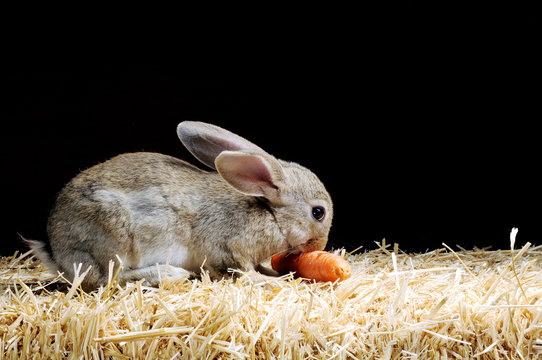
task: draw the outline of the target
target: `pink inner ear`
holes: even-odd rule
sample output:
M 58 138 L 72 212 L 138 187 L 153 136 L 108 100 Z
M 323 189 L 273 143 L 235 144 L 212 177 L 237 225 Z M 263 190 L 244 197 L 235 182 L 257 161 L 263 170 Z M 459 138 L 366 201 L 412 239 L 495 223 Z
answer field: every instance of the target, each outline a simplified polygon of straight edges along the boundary
M 276 178 L 273 167 L 264 156 L 256 154 L 249 154 L 241 152 L 225 151 L 220 154 L 215 161 L 216 167 L 223 179 L 242 193 L 253 196 L 265 196 L 269 198 L 275 198 L 280 185 L 275 182 L 281 180 Z
M 257 184 L 264 184 L 271 187 L 276 188 L 271 175 L 270 170 L 265 163 L 260 157 L 254 157 L 250 156 L 245 158 L 238 171 L 239 176 L 245 181 Z

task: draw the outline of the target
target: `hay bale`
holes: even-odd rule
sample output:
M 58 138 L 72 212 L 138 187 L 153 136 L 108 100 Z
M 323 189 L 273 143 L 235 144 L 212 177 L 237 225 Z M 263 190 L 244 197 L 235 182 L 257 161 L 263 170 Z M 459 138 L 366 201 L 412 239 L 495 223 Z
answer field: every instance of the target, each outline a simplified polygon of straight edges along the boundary
M 204 274 L 198 278 L 181 281 L 164 281 L 159 288 L 146 288 L 139 283 L 118 287 L 113 281 L 105 288 L 89 293 L 80 290 L 81 274 L 64 290 L 52 289 L 63 280 L 50 274 L 27 253 L 0 259 L 0 358 L 188 358 L 371 359 L 427 358 L 442 359 L 533 359 L 542 358 L 542 247 L 527 246 L 515 251 L 461 250 L 439 249 L 422 254 L 408 254 L 381 244 L 379 249 L 349 256 L 353 277 L 340 283 L 311 283 L 287 277 L 280 278 L 266 286 L 251 286 L 241 280 L 212 281 Z

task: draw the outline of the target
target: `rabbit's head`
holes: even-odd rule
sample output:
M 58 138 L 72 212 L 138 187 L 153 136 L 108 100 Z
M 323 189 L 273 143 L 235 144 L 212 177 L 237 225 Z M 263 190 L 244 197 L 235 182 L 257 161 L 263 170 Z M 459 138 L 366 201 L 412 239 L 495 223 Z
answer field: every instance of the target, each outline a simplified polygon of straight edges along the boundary
M 256 197 L 260 203 L 272 213 L 285 239 L 284 248 L 303 251 L 322 250 L 326 245 L 333 215 L 332 201 L 330 196 L 317 176 L 309 170 L 295 163 L 279 160 L 247 140 L 220 127 L 200 122 L 185 121 L 179 124 L 177 131 L 182 142 L 193 155 L 206 165 L 217 170 L 221 177 L 235 189 L 243 194 Z

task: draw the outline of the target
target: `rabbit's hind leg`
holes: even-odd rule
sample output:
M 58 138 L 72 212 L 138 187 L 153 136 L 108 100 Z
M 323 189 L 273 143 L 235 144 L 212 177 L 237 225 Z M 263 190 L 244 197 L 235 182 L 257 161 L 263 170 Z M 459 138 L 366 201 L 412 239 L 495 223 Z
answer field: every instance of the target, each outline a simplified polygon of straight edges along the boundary
M 192 273 L 189 271 L 182 268 L 169 265 L 157 264 L 151 266 L 133 269 L 127 269 L 120 272 L 119 279 L 122 283 L 130 281 L 132 282 L 144 279 L 146 285 L 157 285 L 162 280 L 167 278 L 172 279 L 184 279 L 189 277 Z
M 62 273 L 64 278 L 72 283 L 76 276 L 81 276 L 85 274 L 82 284 L 85 289 L 94 289 L 103 284 L 107 283 L 107 276 L 104 275 L 99 266 L 91 254 L 83 251 L 75 250 L 77 251 L 72 251 L 63 253 L 62 256 L 55 256 L 55 263 L 60 267 L 58 271 Z

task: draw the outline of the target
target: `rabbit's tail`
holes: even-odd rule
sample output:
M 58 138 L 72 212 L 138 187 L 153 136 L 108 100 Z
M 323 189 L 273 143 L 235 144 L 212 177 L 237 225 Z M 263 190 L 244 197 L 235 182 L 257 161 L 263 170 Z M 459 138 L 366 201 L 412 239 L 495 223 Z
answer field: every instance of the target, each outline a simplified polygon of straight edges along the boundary
M 21 238 L 26 245 L 32 250 L 34 255 L 40 260 L 43 265 L 47 267 L 51 271 L 56 273 L 59 269 L 57 264 L 53 260 L 47 245 L 44 241 L 32 240 L 26 239 L 21 236 Z

